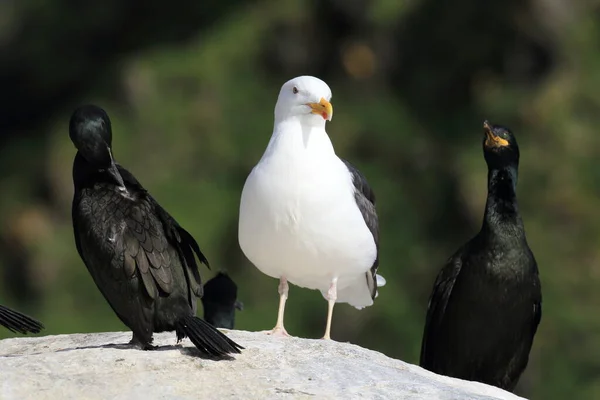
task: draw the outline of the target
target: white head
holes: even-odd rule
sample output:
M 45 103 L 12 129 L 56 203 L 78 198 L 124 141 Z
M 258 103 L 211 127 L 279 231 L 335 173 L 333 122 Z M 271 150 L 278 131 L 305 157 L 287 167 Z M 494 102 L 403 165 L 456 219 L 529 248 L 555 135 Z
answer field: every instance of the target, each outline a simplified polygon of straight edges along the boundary
M 324 126 L 326 121 L 331 121 L 333 112 L 332 106 L 330 102 L 332 95 L 331 90 L 325 82 L 315 77 L 309 76 L 301 76 L 292 79 L 285 83 L 281 88 L 275 108 L 275 121 L 282 121 L 291 117 L 299 119 L 302 124 Z

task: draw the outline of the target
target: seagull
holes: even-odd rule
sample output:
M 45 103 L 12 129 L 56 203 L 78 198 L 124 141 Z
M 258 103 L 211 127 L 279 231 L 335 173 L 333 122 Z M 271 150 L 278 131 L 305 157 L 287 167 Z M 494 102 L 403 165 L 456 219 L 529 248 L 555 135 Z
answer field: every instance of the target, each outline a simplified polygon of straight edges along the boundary
M 276 326 L 268 333 L 279 336 L 289 336 L 284 326 L 284 313 L 289 289 L 288 282 L 300 287 L 319 290 L 328 302 L 328 310 L 324 339 L 329 339 L 334 303 L 347 303 L 358 309 L 371 305 L 378 294 L 377 288 L 385 285 L 385 279 L 377 274 L 378 266 L 379 228 L 375 205 L 375 196 L 364 175 L 348 162 L 337 156 L 325 128 L 326 122 L 332 120 L 331 90 L 325 82 L 313 76 L 300 76 L 286 82 L 281 88 L 274 112 L 274 129 L 269 143 L 263 155 L 246 180 L 241 197 L 238 236 L 240 247 L 248 259 L 263 273 L 279 280 L 280 300 Z

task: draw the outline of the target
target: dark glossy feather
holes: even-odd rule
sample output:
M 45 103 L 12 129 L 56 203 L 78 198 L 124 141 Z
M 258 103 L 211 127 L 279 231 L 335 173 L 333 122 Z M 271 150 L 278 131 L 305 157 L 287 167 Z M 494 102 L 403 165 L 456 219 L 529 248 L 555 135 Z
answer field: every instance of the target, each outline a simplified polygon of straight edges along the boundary
M 45 327 L 42 323 L 24 314 L 4 306 L 0 305 L 0 324 L 11 331 L 15 333 L 27 334 L 28 333 L 38 333 Z
M 202 262 L 206 263 L 206 259 L 193 238 L 152 198 L 131 173 L 117 164 L 118 171 L 122 177 L 127 193 L 122 192 L 105 172 L 94 170 L 78 152 L 74 164 L 75 193 L 73 203 L 73 223 L 77 249 L 98 287 L 117 315 L 134 332 L 134 341 L 144 348 L 150 348 L 153 332 L 176 330 L 179 338 L 189 336 L 201 351 L 212 356 L 238 352 L 241 347 L 213 328 L 209 329 L 192 321 L 196 312 L 196 297 L 202 295 L 202 286 L 194 251 Z
M 512 391 L 527 364 L 529 354 L 541 315 L 541 293 L 537 268 L 534 258 L 528 249 L 509 250 L 502 244 L 488 246 L 488 242 L 478 235 L 452 257 L 438 275 L 430 298 L 422 343 L 420 365 L 427 369 L 440 374 L 489 384 Z

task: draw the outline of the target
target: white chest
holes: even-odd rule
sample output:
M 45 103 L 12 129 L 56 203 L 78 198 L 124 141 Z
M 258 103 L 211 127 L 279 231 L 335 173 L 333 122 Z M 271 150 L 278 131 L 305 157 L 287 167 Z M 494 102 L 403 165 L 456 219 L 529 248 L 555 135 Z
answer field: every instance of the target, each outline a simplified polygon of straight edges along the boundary
M 317 154 L 301 153 L 297 154 L 276 154 L 262 159 L 249 176 L 243 190 L 240 208 L 239 241 L 244 253 L 262 272 L 275 277 L 285 274 L 291 282 L 307 287 L 320 288 L 328 284 L 332 276 L 340 277 L 343 282 L 345 275 L 354 277 L 367 271 L 371 266 L 376 256 L 376 249 L 373 237 L 366 225 L 354 199 L 354 189 L 350 175 L 344 163 L 333 153 L 326 156 Z

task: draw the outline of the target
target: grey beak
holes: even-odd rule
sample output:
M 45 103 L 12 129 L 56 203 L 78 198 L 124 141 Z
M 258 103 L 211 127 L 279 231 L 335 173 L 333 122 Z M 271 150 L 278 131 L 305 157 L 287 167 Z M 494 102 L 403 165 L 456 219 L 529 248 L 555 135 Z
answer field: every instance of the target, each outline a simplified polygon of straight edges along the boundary
M 114 161 L 110 147 L 108 147 L 111 163 L 110 167 L 107 170 L 110 175 L 115 181 L 119 186 L 119 188 L 122 192 L 127 193 L 128 193 L 122 177 Z

